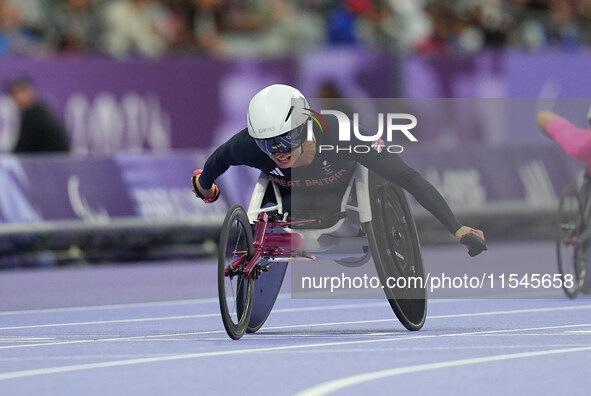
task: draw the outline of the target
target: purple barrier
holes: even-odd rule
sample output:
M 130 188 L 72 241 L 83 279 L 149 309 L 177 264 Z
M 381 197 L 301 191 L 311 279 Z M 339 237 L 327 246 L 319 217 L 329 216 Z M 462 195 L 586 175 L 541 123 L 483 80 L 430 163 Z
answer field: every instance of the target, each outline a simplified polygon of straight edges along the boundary
M 143 219 L 150 220 L 176 220 L 190 218 L 196 221 L 206 221 L 219 222 L 225 215 L 228 208 L 226 197 L 221 197 L 217 203 L 207 205 L 195 197 L 191 190 L 190 178 L 193 170 L 199 167 L 194 156 L 175 155 L 174 157 L 166 156 L 145 157 L 141 156 L 119 156 L 114 159 L 118 166 L 134 206 L 134 213 Z
M 228 207 L 224 197 L 214 204 L 208 205 L 195 198 L 191 191 L 189 178 L 202 157 L 192 155 L 170 156 L 119 156 L 112 158 L 86 159 L 75 159 L 59 157 L 20 158 L 9 156 L 0 158 L 0 221 L 6 223 L 39 223 L 55 221 L 79 221 L 90 224 L 106 225 L 116 220 L 134 219 L 146 221 L 189 222 L 195 225 L 220 223 Z
M 507 97 L 506 78 L 506 53 L 487 53 L 476 57 L 435 59 L 416 55 L 411 55 L 405 58 L 402 65 L 403 85 L 403 96 L 411 98 L 500 98 Z
M 80 220 L 91 223 L 107 223 L 112 219 L 132 217 L 147 220 L 168 220 L 215 221 L 225 214 L 229 204 L 238 201 L 247 204 L 255 181 L 243 182 L 244 174 L 236 167 L 221 179 L 222 197 L 218 203 L 207 205 L 195 198 L 190 190 L 189 177 L 203 160 L 203 156 L 177 155 L 173 156 L 121 156 L 99 159 L 29 158 L 3 157 L 0 161 L 0 179 L 3 187 L 0 194 L 0 217 L 4 223 L 13 223 L 67 220 Z M 583 168 L 553 146 L 512 146 L 493 148 L 442 149 L 425 147 L 410 147 L 405 150 L 403 157 L 441 191 L 452 207 L 464 210 L 484 210 L 491 204 L 511 204 L 523 207 L 546 207 L 554 205 L 564 185 L 575 180 Z
M 535 123 L 535 114 L 541 110 L 551 110 L 564 116 L 581 127 L 588 125 L 587 113 L 591 104 L 591 99 L 583 99 L 591 96 L 591 79 L 585 78 L 591 66 L 591 58 L 587 52 L 568 52 L 548 51 L 541 53 L 526 53 L 514 51 L 507 52 L 485 53 L 474 57 L 462 58 L 434 59 L 417 56 L 409 56 L 403 61 L 404 89 L 404 96 L 411 98 L 515 98 L 510 100 L 480 100 L 473 103 L 462 102 L 462 106 L 477 123 L 488 124 L 488 132 L 483 134 L 481 129 L 472 127 L 466 136 L 466 130 L 459 130 L 445 136 L 446 132 L 434 130 L 431 134 L 425 136 L 426 140 L 447 142 L 457 140 L 494 144 L 521 141 L 536 141 L 541 138 Z M 496 107 L 496 116 L 475 120 L 478 113 L 482 113 L 483 105 L 489 108 Z
M 116 163 L 110 159 L 73 160 L 61 158 L 29 158 L 21 160 L 21 164 L 27 184 L 28 198 L 43 220 L 49 220 L 80 219 L 91 222 L 108 222 L 110 218 L 134 215 L 134 209 L 127 190 Z
M 319 96 L 319 86 L 327 82 L 333 83 L 343 96 L 351 98 L 390 97 L 397 93 L 410 98 L 509 98 L 526 97 L 547 99 L 530 102 L 528 114 L 523 117 L 523 109 L 508 108 L 504 114 L 510 129 L 504 126 L 486 136 L 475 129 L 469 141 L 492 143 L 538 139 L 533 121 L 536 110 L 554 109 L 580 124 L 587 112 L 589 101 L 579 100 L 576 107 L 554 102 L 553 98 L 588 97 L 591 90 L 591 80 L 583 78 L 591 66 L 591 58 L 584 52 L 546 52 L 539 54 L 526 54 L 518 52 L 487 53 L 468 58 L 433 59 L 411 55 L 399 62 L 388 55 L 363 48 L 333 48 L 313 51 L 295 60 L 242 60 L 224 61 L 203 59 L 123 62 L 106 59 L 83 59 L 69 58 L 41 60 L 7 59 L 2 61 L 0 81 L 18 73 L 27 73 L 36 81 L 42 95 L 63 119 L 71 136 L 75 152 L 79 154 L 166 152 L 172 149 L 208 148 L 219 145 L 245 126 L 245 115 L 250 98 L 264 86 L 274 83 L 296 84 L 309 98 Z M 0 152 L 10 150 L 15 142 L 18 117 L 15 107 L 6 95 L 0 95 Z M 441 141 L 440 132 L 431 127 L 431 136 L 424 135 L 426 140 Z
M 0 82 L 18 73 L 25 73 L 34 79 L 42 95 L 63 120 L 71 136 L 75 153 L 84 155 L 127 152 L 136 153 L 146 151 L 165 152 L 171 149 L 208 148 L 224 142 L 232 135 L 245 127 L 248 104 L 253 95 L 265 86 L 275 83 L 297 84 L 308 97 L 315 97 L 322 83 L 332 82 L 348 97 L 388 97 L 392 95 L 392 72 L 388 55 L 361 48 L 320 50 L 306 55 L 299 60 L 241 60 L 223 61 L 207 59 L 121 62 L 107 59 L 79 59 L 67 58 L 35 61 L 22 59 L 3 60 L 0 76 Z M 15 143 L 18 116 L 16 108 L 8 97 L 0 95 L 0 151 L 9 151 Z
M 75 151 L 79 154 L 154 151 L 166 151 L 172 148 L 187 148 L 210 147 L 230 128 L 235 132 L 243 127 L 247 105 L 252 95 L 265 86 L 274 82 L 294 83 L 293 63 L 289 61 L 237 61 L 225 62 L 203 59 L 199 60 L 135 61 L 122 62 L 105 59 L 77 59 L 65 58 L 38 61 L 11 59 L 3 60 L 0 75 L 2 81 L 18 73 L 25 73 L 34 79 L 41 93 L 63 119 L 71 136 Z M 0 151 L 8 151 L 14 143 L 17 114 L 10 100 L 0 96 Z M 239 118 L 241 126 L 236 130 L 236 122 Z
M 340 92 L 340 96 L 350 98 L 390 98 L 396 93 L 394 70 L 394 60 L 389 54 L 377 52 L 363 47 L 354 48 L 342 47 L 334 47 L 332 48 L 324 48 L 304 54 L 299 62 L 297 86 L 308 98 L 320 97 L 319 88 L 325 83 L 332 83 Z
M 587 98 L 591 96 L 591 80 L 586 77 L 591 66 L 591 58 L 588 52 L 560 51 L 547 51 L 536 53 L 513 51 L 483 53 L 472 57 L 436 59 L 428 58 L 412 54 L 403 60 L 404 89 L 402 94 L 406 97 L 421 98 Z

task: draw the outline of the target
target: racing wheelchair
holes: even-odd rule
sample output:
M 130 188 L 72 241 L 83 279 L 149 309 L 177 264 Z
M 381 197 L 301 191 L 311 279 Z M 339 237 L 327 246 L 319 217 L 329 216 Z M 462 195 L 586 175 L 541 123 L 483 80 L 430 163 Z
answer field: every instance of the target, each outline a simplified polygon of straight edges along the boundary
M 404 288 L 387 287 L 388 279 L 425 277 L 418 235 L 407 197 L 402 189 L 357 163 L 344 193 L 336 202 L 341 204 L 333 210 L 319 210 L 290 214 L 279 187 L 264 174 L 259 175 L 247 211 L 239 205 L 232 206 L 227 213 L 221 231 L 218 255 L 218 293 L 222 320 L 227 333 L 233 339 L 240 339 L 245 332 L 254 333 L 262 327 L 270 313 L 279 293 L 289 261 L 314 260 L 319 256 L 352 249 L 357 250 L 358 254 L 333 260 L 341 265 L 351 267 L 363 265 L 372 258 L 388 302 L 402 325 L 412 332 L 421 329 L 426 319 L 427 297 L 423 281 Z M 357 227 L 355 232 L 340 232 L 345 228 Z

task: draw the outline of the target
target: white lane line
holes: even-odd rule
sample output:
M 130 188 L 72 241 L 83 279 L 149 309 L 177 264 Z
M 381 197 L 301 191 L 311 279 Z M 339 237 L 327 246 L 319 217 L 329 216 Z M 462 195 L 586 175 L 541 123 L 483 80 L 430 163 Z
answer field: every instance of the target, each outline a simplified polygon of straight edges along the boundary
M 212 331 L 207 331 L 150 335 L 137 336 L 100 339 L 92 339 L 61 341 L 36 344 L 24 344 L 18 345 L 0 346 L 0 350 L 5 349 L 26 348 L 42 346 L 48 346 L 89 343 L 96 342 L 108 342 L 171 337 L 198 335 L 217 334 L 224 334 L 225 331 L 216 330 Z M 469 314 L 459 314 L 441 315 L 429 317 L 429 319 L 442 319 L 471 316 L 473 317 L 482 316 L 516 314 L 536 312 L 543 312 L 590 308 L 591 306 L 581 306 L 579 307 L 561 307 L 541 309 L 537 308 L 526 310 L 502 311 L 480 312 Z M 265 331 L 279 330 L 301 328 L 334 326 L 356 324 L 364 324 L 386 322 L 393 322 L 395 318 L 384 319 L 334 322 L 314 323 L 294 325 L 288 325 L 265 327 Z M 379 334 L 383 336 L 392 334 L 391 333 Z M 291 334 L 286 335 L 291 337 Z
M 153 307 L 163 306 L 186 305 L 195 304 L 218 303 L 218 297 L 213 297 L 211 298 L 190 299 L 180 300 L 173 300 L 135 303 L 117 304 L 105 305 L 83 306 L 52 308 L 5 311 L 0 311 L 0 316 L 27 314 L 49 313 L 62 312 L 89 311 L 95 310 L 118 309 Z M 444 303 L 464 301 L 478 301 L 478 299 L 437 299 L 430 301 L 430 304 L 439 303 Z M 291 294 L 287 293 L 278 294 L 277 300 L 292 298 Z M 293 299 L 296 300 L 310 300 L 308 299 Z M 335 301 L 339 301 L 339 299 L 335 299 Z M 384 305 L 384 303 L 378 305 Z
M 120 309 L 137 308 L 182 305 L 217 303 L 220 301 L 217 297 L 210 298 L 190 299 L 148 302 L 106 305 L 86 306 L 65 307 L 57 308 L 35 309 L 6 311 L 0 312 L 0 316 L 27 314 L 50 313 L 100 310 L 113 309 Z M 278 294 L 277 300 L 281 300 L 291 298 L 289 293 Z M 455 300 L 442 300 L 431 301 L 432 303 L 439 302 L 450 302 Z M 385 305 L 383 303 L 379 305 Z
M 39 328 L 56 327 L 79 326 L 108 324 L 145 322 L 156 321 L 193 319 L 219 317 L 220 313 L 207 314 L 185 315 L 159 317 L 128 319 L 101 321 L 74 322 L 51 324 L 32 325 L 3 327 L 0 330 L 10 330 Z M 585 309 L 591 309 L 591 305 L 584 305 L 580 306 L 575 306 L 557 307 L 499 311 L 472 313 L 441 315 L 429 316 L 428 319 L 453 318 L 507 314 L 532 313 L 555 311 L 563 311 Z M 285 313 L 304 312 L 334 310 L 362 308 L 368 308 L 376 306 L 383 306 L 383 303 L 367 303 L 365 304 L 348 304 L 324 306 L 306 307 L 288 308 L 273 310 L 273 313 Z M 384 322 L 392 320 L 392 318 L 383 320 Z M 377 322 L 375 319 L 369 322 Z M 364 323 L 362 321 L 355 323 Z
M 23 341 L 32 342 L 45 342 L 53 340 L 55 340 L 55 338 L 51 337 L 33 337 L 9 336 L 7 337 L 0 337 L 0 343 L 13 342 L 25 342 Z
M 427 319 L 440 318 L 458 318 L 462 317 L 483 316 L 506 314 L 533 313 L 545 312 L 554 311 L 566 311 L 584 309 L 591 309 L 591 305 L 581 305 L 577 306 L 552 307 L 542 308 L 534 308 L 514 310 L 499 311 L 485 312 L 474 313 L 456 314 L 446 315 L 428 316 Z
M 199 315 L 184 315 L 176 316 L 158 317 L 144 318 L 128 319 L 114 320 L 100 321 L 78 322 L 51 324 L 36 325 L 16 326 L 0 328 L 0 330 L 7 330 L 26 329 L 37 328 L 60 327 L 74 326 L 97 325 L 106 324 L 125 323 L 148 322 L 153 321 L 176 320 L 189 319 L 202 318 L 217 317 L 221 314 L 201 314 Z
M 123 337 L 100 339 L 69 340 L 67 341 L 49 342 L 41 344 L 28 344 L 4 346 L 0 346 L 0 350 L 4 349 L 27 348 L 31 347 L 61 345 L 76 344 L 100 342 L 106 342 L 129 341 L 148 339 L 163 338 L 185 336 L 216 334 L 225 334 L 225 330 L 213 330 L 211 331 L 188 332 L 182 333 L 172 333 L 164 334 Z M 289 325 L 265 327 L 265 330 L 275 330 L 312 327 L 321 327 L 354 324 L 378 322 L 391 322 L 395 320 L 393 317 L 389 319 L 370 320 L 358 321 L 330 322 L 293 325 Z M 223 340 L 227 340 L 227 338 L 219 338 Z
M 540 330 L 551 330 L 575 327 L 586 327 L 591 326 L 591 322 L 590 324 L 568 325 L 550 326 L 534 328 L 516 329 L 506 329 L 485 331 L 466 333 L 460 334 L 470 337 L 503 337 L 530 336 L 529 334 L 514 334 L 514 332 Z M 268 334 L 259 334 L 255 337 L 260 338 L 268 337 L 264 339 L 271 339 L 274 337 L 285 340 L 294 337 L 288 333 L 284 335 L 280 334 L 266 333 Z M 409 339 L 422 338 L 428 338 L 456 336 L 459 334 L 439 334 L 435 335 L 428 335 L 413 337 Z M 227 340 L 226 336 L 218 338 L 200 338 L 199 341 L 220 341 Z M 530 335 L 533 336 L 549 336 L 553 337 L 565 335 L 561 333 L 556 334 L 540 333 L 535 333 Z M 364 334 L 342 334 L 336 333 L 336 335 L 349 336 L 353 335 L 362 337 Z M 391 336 L 396 333 L 385 333 L 381 336 Z M 309 338 L 327 338 L 316 335 L 313 335 Z M 398 339 L 405 340 L 408 338 L 396 338 Z M 330 333 L 331 337 L 335 335 L 335 333 Z M 328 352 L 333 351 L 332 347 Z M 305 335 L 300 337 L 305 339 Z M 382 338 L 382 340 L 387 340 L 386 338 Z M 405 331 L 403 334 L 409 332 Z
M 427 347 L 397 347 L 396 352 L 445 351 L 456 351 L 465 350 L 469 351 L 486 350 L 493 350 L 497 351 L 501 349 L 537 349 L 562 348 L 589 347 L 589 344 L 576 343 L 577 344 L 532 344 L 514 345 L 516 344 L 506 345 L 476 346 L 435 347 L 431 346 Z M 380 348 L 331 348 L 329 353 L 352 353 L 356 354 L 361 353 L 378 353 L 391 355 L 391 350 Z M 284 351 L 268 352 L 275 354 L 327 354 L 327 349 L 320 349 L 316 350 Z M 30 360 L 29 356 L 21 360 Z M 4 360 L 0 357 L 0 361 Z M 37 358 L 42 359 L 42 357 Z
M 507 354 L 455 360 L 409 366 L 371 372 L 343 378 L 327 382 L 307 389 L 296 394 L 296 396 L 323 396 L 345 388 L 367 382 L 390 377 L 412 373 L 463 366 L 508 360 L 537 357 L 578 352 L 591 351 L 591 346 L 569 348 Z
M 591 334 L 591 330 L 582 330 L 578 331 L 566 331 L 563 333 L 576 334 Z
M 51 324 L 29 325 L 5 327 L 0 328 L 0 330 L 11 330 L 37 328 L 58 327 L 75 326 L 96 325 L 105 324 L 126 323 L 143 322 L 169 320 L 178 320 L 204 318 L 219 317 L 221 313 L 213 313 L 209 314 L 184 315 L 172 316 L 145 318 L 127 319 L 100 321 L 74 322 Z M 384 303 L 365 303 L 363 304 L 347 304 L 324 306 L 288 308 L 273 310 L 273 313 L 286 313 L 333 310 L 363 308 L 368 308 L 376 306 L 384 306 Z
M 564 337 L 573 336 L 572 334 L 568 334 L 568 332 L 563 332 L 561 333 L 539 333 L 517 334 L 513 334 L 512 337 L 550 337 L 555 338 L 560 336 Z M 502 337 L 505 335 L 499 334 L 489 334 L 491 335 L 487 335 L 487 337 Z
M 579 306 L 571 307 L 573 306 L 546 308 L 537 308 L 513 310 L 494 311 L 469 313 L 454 314 L 438 315 L 428 316 L 426 320 L 437 319 L 459 318 L 470 317 L 489 316 L 528 313 L 535 313 L 557 311 L 565 311 L 583 309 L 591 309 L 591 305 L 584 306 Z M 268 327 L 264 327 L 264 330 L 277 329 L 288 329 L 294 327 L 310 327 L 330 325 L 355 324 L 390 322 L 395 321 L 395 317 L 386 319 L 365 320 L 340 322 L 313 324 L 291 325 Z
M 21 378 L 78 371 L 152 363 L 193 359 L 207 357 L 213 357 L 259 353 L 274 351 L 296 350 L 312 348 L 331 347 L 342 345 L 353 345 L 377 343 L 401 341 L 408 340 L 467 336 L 492 333 L 507 332 L 527 331 L 562 328 L 574 328 L 584 326 L 591 326 L 591 323 L 581 324 L 528 328 L 485 331 L 430 335 L 418 335 L 392 338 L 318 343 L 269 347 L 222 351 L 196 353 L 147 358 L 130 359 L 95 363 L 63 366 L 8 372 L 0 374 L 0 381 Z M 575 348 L 574 349 L 587 349 L 591 350 L 591 347 Z
M 0 312 L 0 316 L 26 314 L 49 313 L 64 312 L 85 311 L 111 309 L 116 309 L 139 308 L 146 307 L 169 306 L 176 305 L 199 304 L 218 302 L 218 298 L 205 298 L 201 299 L 175 300 L 167 301 L 145 302 L 139 303 L 117 304 L 108 305 L 86 306 L 39 309 L 21 310 L 17 310 Z
M 47 362 L 45 361 L 81 360 L 88 359 L 86 360 L 97 359 L 119 358 L 123 359 L 136 358 L 148 357 L 169 356 L 169 354 L 159 353 L 161 354 L 155 353 L 150 354 L 146 353 L 143 354 L 139 353 L 137 354 L 125 354 L 103 355 L 85 355 L 63 356 L 38 356 L 16 357 L 10 357 L 0 358 L 0 362 L 17 362 L 34 361 L 38 361 Z

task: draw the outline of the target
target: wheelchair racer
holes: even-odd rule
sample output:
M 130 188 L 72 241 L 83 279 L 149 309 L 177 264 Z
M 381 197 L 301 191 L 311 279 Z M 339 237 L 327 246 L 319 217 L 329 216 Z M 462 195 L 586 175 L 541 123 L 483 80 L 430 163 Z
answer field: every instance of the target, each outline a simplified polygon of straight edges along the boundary
M 488 249 L 482 231 L 461 224 L 456 218 L 440 193 L 414 169 L 408 166 L 398 154 L 380 153 L 376 150 L 361 154 L 335 150 L 319 152 L 318 147 L 338 144 L 335 134 L 327 133 L 314 133 L 314 140 L 307 140 L 307 114 L 303 110 L 309 107 L 306 98 L 296 89 L 286 85 L 275 84 L 267 87 L 256 94 L 250 102 L 247 117 L 247 127 L 216 149 L 206 162 L 202 171 L 196 171 L 191 180 L 195 194 L 209 204 L 218 199 L 220 192 L 214 181 L 231 166 L 244 165 L 256 168 L 263 172 L 288 195 L 293 191 L 308 191 L 310 196 L 317 196 L 316 192 L 338 188 L 348 183 L 357 162 L 409 192 L 420 204 L 432 214 L 463 244 L 467 246 L 470 256 L 475 256 Z M 338 130 L 336 117 L 325 117 L 328 130 Z

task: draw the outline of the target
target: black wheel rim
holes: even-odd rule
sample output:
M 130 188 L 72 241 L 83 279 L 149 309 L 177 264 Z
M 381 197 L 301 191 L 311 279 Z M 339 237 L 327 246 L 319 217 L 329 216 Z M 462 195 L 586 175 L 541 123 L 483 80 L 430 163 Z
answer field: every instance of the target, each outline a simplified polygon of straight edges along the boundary
M 407 281 L 413 278 L 424 278 L 424 274 L 420 252 L 413 221 L 403 192 L 392 185 L 382 183 L 376 191 L 375 211 L 372 215 L 375 232 L 374 236 L 379 250 L 378 259 L 383 279 L 405 277 Z M 405 326 L 412 330 L 418 330 L 424 323 L 426 312 L 426 291 L 419 282 L 413 285 L 409 281 L 406 288 L 397 287 L 393 288 L 384 285 L 387 296 L 398 317 Z
M 580 202 L 577 190 L 574 185 L 568 185 L 563 191 L 560 198 L 557 227 L 557 257 L 559 269 L 562 276 L 562 285 L 564 290 L 568 297 L 575 298 L 581 290 L 585 275 L 584 269 L 586 265 L 586 255 L 584 250 L 578 237 L 582 226 L 581 222 L 582 216 Z
M 384 253 L 396 267 L 397 272 L 402 275 L 416 275 L 416 270 L 413 265 L 414 259 L 412 249 L 408 249 L 408 245 L 410 237 L 410 231 L 405 214 L 399 203 L 394 195 L 394 192 L 389 188 L 385 187 L 381 190 L 380 199 L 380 203 L 382 210 L 383 227 L 380 231 L 382 232 L 380 236 L 383 244 L 387 247 Z
M 242 207 L 236 205 L 230 209 L 225 219 L 220 238 L 218 265 L 218 291 L 221 313 L 224 326 L 229 336 L 234 339 L 240 339 L 247 328 L 252 310 L 252 303 L 254 287 L 254 277 L 244 277 L 242 271 L 252 254 L 252 234 L 246 213 Z M 246 255 L 246 261 L 237 268 L 232 269 L 230 264 L 240 257 Z
M 225 286 L 224 286 L 226 302 L 229 315 L 233 323 L 237 325 L 243 315 L 248 280 L 242 275 L 243 265 L 234 272 L 224 277 Z M 230 226 L 229 233 L 228 242 L 226 246 L 225 261 L 225 267 L 228 267 L 231 263 L 242 255 L 246 254 L 248 248 L 246 234 L 244 228 L 238 219 L 235 219 Z

